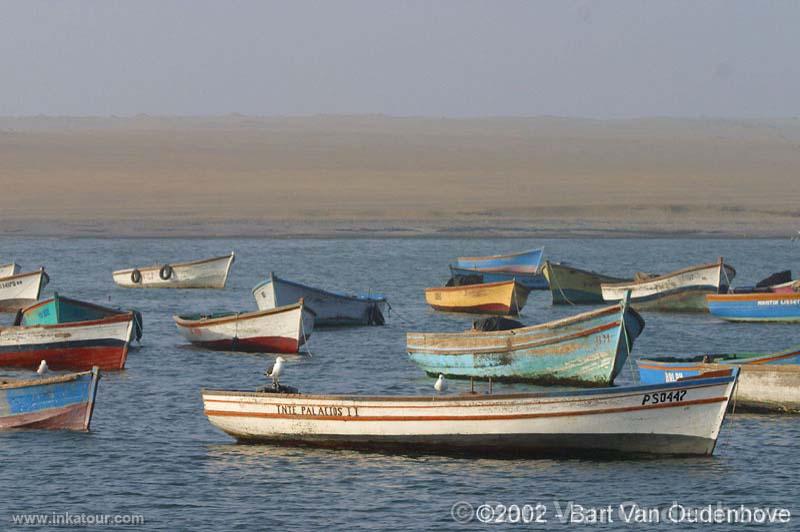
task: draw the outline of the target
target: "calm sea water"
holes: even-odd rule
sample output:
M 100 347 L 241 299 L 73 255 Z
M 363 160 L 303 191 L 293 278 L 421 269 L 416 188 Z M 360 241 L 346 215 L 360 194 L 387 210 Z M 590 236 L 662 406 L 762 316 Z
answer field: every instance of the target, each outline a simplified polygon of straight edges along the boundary
M 613 523 L 588 527 L 606 529 L 621 526 L 616 506 L 629 500 L 645 507 L 670 507 L 675 501 L 688 509 L 710 505 L 786 508 L 794 514 L 788 530 L 800 524 L 798 449 L 800 417 L 737 415 L 727 420 L 712 459 L 569 460 L 502 460 L 412 456 L 238 445 L 207 422 L 201 410 L 200 387 L 256 388 L 264 383 L 263 372 L 274 356 L 212 352 L 189 347 L 176 332 L 171 316 L 178 312 L 255 309 L 250 289 L 271 270 L 284 276 L 335 289 L 385 292 L 394 308 L 385 326 L 315 331 L 309 343 L 311 354 L 291 357 L 283 381 L 309 393 L 432 394 L 432 382 L 404 354 L 406 330 L 459 330 L 469 327 L 471 318 L 433 312 L 424 303 L 423 288 L 445 282 L 448 262 L 455 256 L 511 251 L 544 244 L 546 255 L 611 274 L 627 275 L 636 270 L 662 272 L 723 257 L 738 269 L 736 283 L 749 284 L 777 270 L 796 267 L 800 247 L 785 240 L 668 240 L 658 239 L 522 241 L 518 240 L 400 239 L 371 240 L 37 239 L 0 238 L 0 262 L 12 259 L 29 268 L 44 264 L 53 280 L 46 290 L 91 301 L 139 309 L 144 313 L 145 331 L 142 347 L 130 354 L 125 371 L 105 374 L 100 385 L 91 434 L 25 431 L 0 433 L 0 530 L 11 526 L 14 513 L 137 514 L 145 517 L 144 528 L 201 530 L 330 527 L 355 529 L 484 527 L 480 523 L 456 524 L 450 510 L 456 502 L 544 505 L 548 523 L 516 525 L 541 529 L 587 526 L 560 523 L 555 510 L 571 501 L 584 507 L 614 506 Z M 728 324 L 710 317 L 647 313 L 645 332 L 635 345 L 635 354 L 682 354 L 700 351 L 777 350 L 800 342 L 800 326 Z M 191 259 L 224 254 L 232 250 L 238 254 L 226 290 L 125 290 L 112 284 L 111 270 L 173 258 Z M 525 323 L 547 321 L 576 312 L 570 307 L 551 307 L 549 292 L 534 292 L 522 316 Z M 701 529 L 704 525 L 662 524 L 665 529 Z M 498 391 L 532 389 L 524 385 L 496 385 Z M 451 391 L 468 386 L 451 380 Z M 617 382 L 632 383 L 629 371 Z

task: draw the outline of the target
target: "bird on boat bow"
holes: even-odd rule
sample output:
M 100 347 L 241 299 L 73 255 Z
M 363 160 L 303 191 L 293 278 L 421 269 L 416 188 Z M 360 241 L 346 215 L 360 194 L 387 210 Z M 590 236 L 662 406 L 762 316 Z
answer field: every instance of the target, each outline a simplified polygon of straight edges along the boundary
M 278 356 L 275 361 L 274 365 L 269 371 L 265 373 L 267 376 L 271 377 L 273 382 L 273 386 L 275 390 L 279 390 L 279 378 L 283 371 L 284 357 Z

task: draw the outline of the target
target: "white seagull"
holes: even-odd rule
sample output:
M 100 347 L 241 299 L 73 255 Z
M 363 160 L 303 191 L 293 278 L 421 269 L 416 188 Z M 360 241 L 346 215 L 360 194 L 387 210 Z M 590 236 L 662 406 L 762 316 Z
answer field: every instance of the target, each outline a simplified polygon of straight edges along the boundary
M 41 377 L 45 375 L 49 370 L 48 366 L 45 360 L 41 360 L 40 364 L 37 370 L 37 374 Z
M 444 378 L 444 374 L 439 374 L 438 378 L 435 384 L 434 385 L 435 390 L 440 393 L 446 391 L 447 387 L 447 383 Z
M 274 388 L 277 389 L 279 388 L 279 378 L 282 373 L 283 369 L 284 357 L 278 356 L 275 361 L 274 365 L 271 369 L 266 375 L 272 378 Z

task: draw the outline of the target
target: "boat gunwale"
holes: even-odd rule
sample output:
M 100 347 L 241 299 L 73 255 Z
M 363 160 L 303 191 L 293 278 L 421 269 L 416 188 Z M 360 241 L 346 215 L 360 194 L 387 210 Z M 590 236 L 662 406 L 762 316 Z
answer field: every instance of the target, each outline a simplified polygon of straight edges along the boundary
M 407 339 L 412 336 L 439 337 L 446 337 L 450 338 L 459 337 L 468 337 L 517 336 L 521 330 L 527 332 L 532 330 L 543 329 L 557 329 L 569 326 L 576 323 L 597 317 L 601 317 L 614 312 L 622 312 L 621 304 L 615 304 L 607 307 L 587 311 L 548 322 L 512 329 L 500 331 L 478 331 L 471 329 L 460 332 L 407 332 Z
M 741 293 L 711 294 L 706 294 L 706 300 L 709 301 L 719 302 L 734 301 L 751 301 L 789 299 L 800 299 L 800 292 L 787 293 L 769 292 L 764 292 L 760 293 Z
M 520 252 L 494 255 L 482 256 L 457 257 L 456 261 L 482 261 L 516 257 L 526 255 L 536 251 L 540 252 L 540 259 L 537 263 L 541 263 L 541 256 L 543 256 L 544 246 L 539 248 L 534 248 Z
M 516 285 L 530 293 L 531 289 L 526 287 L 522 284 L 515 280 L 511 279 L 506 281 L 498 281 L 490 283 L 482 283 L 454 286 L 431 287 L 423 289 L 426 294 L 430 291 L 453 291 L 461 289 L 475 289 L 483 287 L 496 288 L 506 285 Z
M 270 315 L 287 313 L 297 309 L 301 309 L 301 316 L 303 311 L 309 312 L 311 315 L 316 316 L 313 310 L 306 306 L 302 302 L 298 302 L 291 305 L 287 305 L 270 309 L 251 311 L 243 313 L 231 313 L 217 318 L 207 319 L 202 318 L 194 320 L 188 319 L 180 315 L 173 315 L 173 319 L 177 325 L 184 327 L 191 327 L 219 325 L 235 321 L 246 321 Z
M 9 276 L 4 277 L 0 277 L 0 282 L 5 282 L 10 280 L 17 279 L 23 277 L 28 277 L 36 275 L 44 275 L 45 273 L 44 267 L 38 268 L 40 269 L 29 272 L 25 272 L 16 274 Z
M 88 375 L 93 375 L 99 372 L 99 371 L 96 367 L 91 370 L 80 372 L 75 372 L 62 375 L 57 375 L 41 378 L 19 379 L 21 380 L 14 379 L 4 383 L 0 382 L 0 390 L 14 389 L 24 387 L 62 383 L 73 381 Z
M 609 387 L 578 390 L 535 392 L 500 394 L 466 394 L 440 396 L 436 395 L 397 396 L 383 395 L 333 394 L 298 394 L 262 392 L 243 390 L 225 390 L 201 388 L 201 396 L 205 402 L 207 395 L 224 396 L 235 396 L 253 398 L 266 398 L 341 401 L 364 402 L 407 402 L 450 403 L 454 402 L 485 403 L 480 405 L 471 404 L 466 406 L 475 407 L 508 405 L 510 401 L 521 399 L 536 399 L 603 396 L 618 398 L 634 396 L 644 392 L 678 388 L 703 388 L 727 384 L 736 379 L 738 374 L 734 368 L 728 368 L 731 373 L 726 376 L 693 379 L 685 381 L 621 387 Z
M 513 352 L 542 346 L 556 344 L 595 334 L 618 327 L 620 324 L 619 320 L 610 323 L 599 325 L 593 328 L 576 331 L 569 334 L 535 339 L 525 343 L 505 345 L 496 347 L 432 347 L 428 344 L 420 347 L 406 345 L 408 354 L 414 353 L 436 351 L 430 354 L 449 356 L 447 355 L 469 355 Z
M 730 367 L 735 366 L 796 366 L 800 372 L 800 365 L 790 364 L 768 364 L 768 362 L 800 355 L 800 347 L 796 346 L 786 350 L 772 353 L 753 353 L 748 356 L 748 353 L 728 353 L 700 355 L 693 355 L 694 358 L 706 356 L 741 356 L 744 358 L 731 358 L 716 362 L 705 362 L 701 360 L 696 361 L 689 357 L 684 358 L 664 356 L 665 357 L 643 358 L 636 359 L 637 365 L 646 369 L 689 369 L 689 365 L 697 366 L 700 365 L 717 365 Z M 675 364 L 683 364 L 688 365 L 681 368 L 673 366 Z
M 718 261 L 718 262 L 692 266 L 666 273 L 658 276 L 640 280 L 633 280 L 629 282 L 617 283 L 601 283 L 601 288 L 618 289 L 633 286 L 637 287 L 648 283 L 652 283 L 695 271 L 717 267 L 722 267 L 730 269 L 735 276 L 737 270 L 723 261 Z
M 28 310 L 32 310 L 56 300 L 63 300 L 84 307 L 107 312 L 111 315 L 123 314 L 130 311 L 126 311 L 109 307 L 68 297 L 56 293 L 53 297 L 38 301 L 22 309 L 23 316 Z
M 119 314 L 116 314 L 99 319 L 83 321 L 69 322 L 54 324 L 41 324 L 25 326 L 19 325 L 12 325 L 4 326 L 0 325 L 0 333 L 15 330 L 49 329 L 68 328 L 74 328 L 117 323 L 128 321 L 133 322 L 135 319 L 133 311 L 123 311 Z
M 234 258 L 235 254 L 236 253 L 232 252 L 230 254 L 206 259 L 200 259 L 192 261 L 174 263 L 166 262 L 162 264 L 157 264 L 149 266 L 127 268 L 113 271 L 111 276 L 128 273 L 132 273 L 135 269 L 141 272 L 145 271 L 159 270 L 164 266 L 168 265 L 174 268 L 177 267 L 193 266 L 211 262 Z

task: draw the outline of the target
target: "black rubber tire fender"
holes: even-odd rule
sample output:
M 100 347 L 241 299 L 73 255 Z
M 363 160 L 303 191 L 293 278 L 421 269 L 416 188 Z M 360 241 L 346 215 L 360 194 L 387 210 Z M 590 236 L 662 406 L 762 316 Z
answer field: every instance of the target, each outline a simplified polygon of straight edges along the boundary
M 133 269 L 131 273 L 131 280 L 134 284 L 138 284 L 141 282 L 142 278 L 141 272 L 137 269 Z
M 166 265 L 162 266 L 159 272 L 159 275 L 162 280 L 168 280 L 172 277 L 173 273 L 173 268 L 168 264 L 164 264 Z

